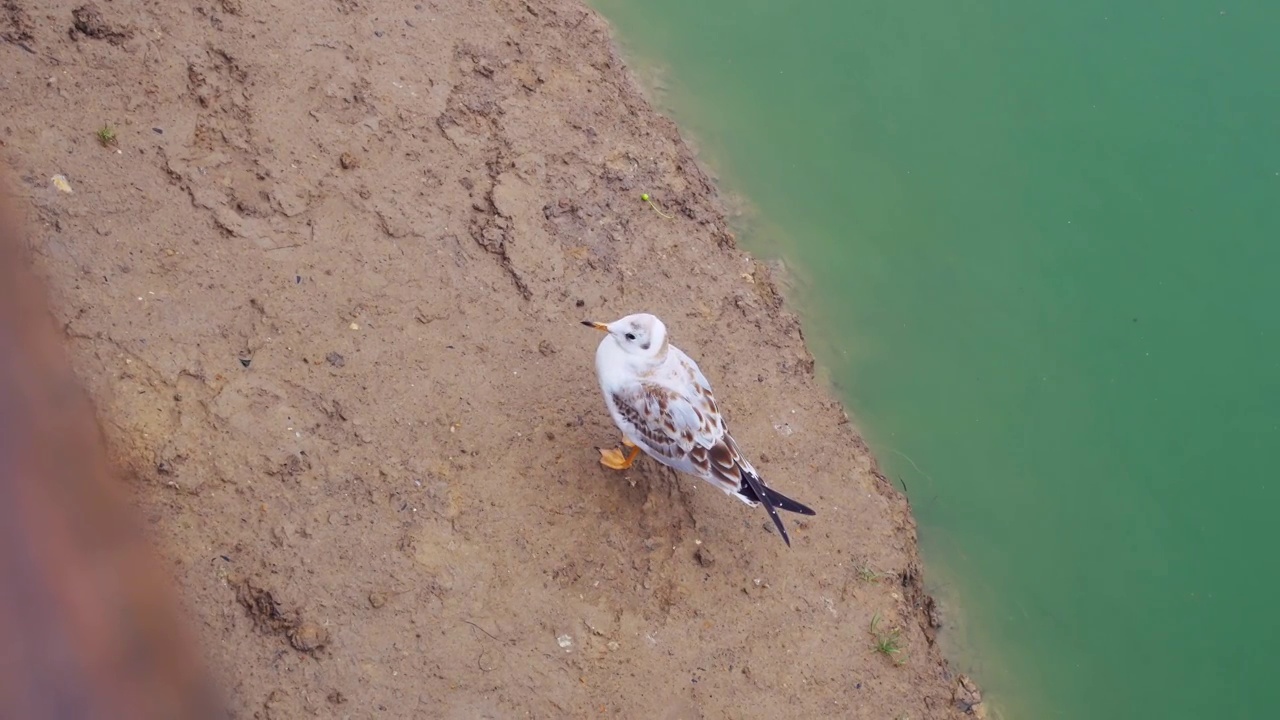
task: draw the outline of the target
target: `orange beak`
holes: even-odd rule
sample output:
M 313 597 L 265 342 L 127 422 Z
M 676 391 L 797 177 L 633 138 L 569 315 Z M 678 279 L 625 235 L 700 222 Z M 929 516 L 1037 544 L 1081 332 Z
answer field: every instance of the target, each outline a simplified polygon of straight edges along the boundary
M 607 324 L 597 322 L 589 321 L 582 321 L 583 325 L 594 328 L 601 331 L 608 332 L 608 328 Z

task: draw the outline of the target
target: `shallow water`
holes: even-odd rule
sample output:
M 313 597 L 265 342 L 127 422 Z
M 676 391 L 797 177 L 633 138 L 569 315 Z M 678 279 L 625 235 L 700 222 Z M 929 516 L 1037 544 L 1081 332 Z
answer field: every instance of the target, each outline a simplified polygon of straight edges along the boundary
M 619 30 L 621 42 L 715 170 L 758 211 L 742 238 L 749 248 L 789 262 L 816 350 L 890 475 L 906 485 L 918 516 L 930 580 L 948 609 L 950 654 L 977 677 L 1003 716 L 1019 718 L 1247 718 L 1272 716 L 1280 697 L 1273 654 L 1280 632 L 1271 600 L 1280 590 L 1272 516 L 1280 498 L 1272 457 L 1280 445 L 1280 87 L 1280 2 L 948 2 L 933 0 L 903 3 L 595 0 Z

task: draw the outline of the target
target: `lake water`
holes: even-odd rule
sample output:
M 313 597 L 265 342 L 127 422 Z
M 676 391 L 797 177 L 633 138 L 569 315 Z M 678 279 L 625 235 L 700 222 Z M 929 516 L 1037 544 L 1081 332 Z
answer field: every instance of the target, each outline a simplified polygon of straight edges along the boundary
M 744 196 L 756 212 L 745 222 L 744 245 L 788 262 L 816 351 L 889 474 L 906 485 L 919 519 L 929 578 L 947 610 L 949 653 L 961 669 L 971 670 L 1006 718 L 1260 718 L 1278 715 L 1280 552 L 1280 477 L 1273 468 L 1280 437 L 1280 6 L 1275 0 L 1137 2 L 752 0 L 595 0 L 616 27 L 629 55 L 729 189 Z

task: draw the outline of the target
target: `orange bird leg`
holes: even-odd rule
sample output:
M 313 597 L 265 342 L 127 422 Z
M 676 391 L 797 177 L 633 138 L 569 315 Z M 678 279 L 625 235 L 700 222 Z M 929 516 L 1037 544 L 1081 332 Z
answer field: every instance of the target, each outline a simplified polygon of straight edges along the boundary
M 625 456 L 618 449 L 599 449 L 601 456 L 600 463 L 606 467 L 616 470 L 625 470 L 630 468 L 638 457 L 641 450 L 628 440 L 624 438 L 622 445 L 630 449 L 630 453 Z

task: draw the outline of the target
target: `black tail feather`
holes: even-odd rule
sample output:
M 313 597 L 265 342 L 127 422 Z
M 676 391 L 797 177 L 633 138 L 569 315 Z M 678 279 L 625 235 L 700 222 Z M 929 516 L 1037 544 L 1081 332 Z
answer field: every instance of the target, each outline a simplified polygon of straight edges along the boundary
M 763 489 L 765 494 L 769 496 L 770 502 L 781 509 L 798 514 L 810 516 L 816 515 L 815 511 L 801 503 L 785 496 L 771 488 L 764 486 Z
M 812 509 L 764 485 L 763 481 L 758 476 L 742 470 L 741 475 L 745 485 L 738 492 L 746 498 L 763 504 L 783 539 L 786 544 L 790 547 L 789 537 L 781 518 L 776 509 L 780 508 L 794 513 L 811 516 L 817 514 Z

